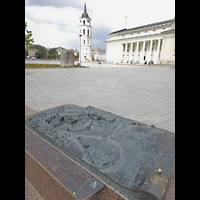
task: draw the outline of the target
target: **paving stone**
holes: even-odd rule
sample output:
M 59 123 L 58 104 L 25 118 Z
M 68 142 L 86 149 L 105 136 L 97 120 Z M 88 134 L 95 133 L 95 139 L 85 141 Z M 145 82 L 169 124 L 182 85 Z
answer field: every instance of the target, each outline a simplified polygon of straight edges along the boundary
M 69 103 L 76 104 L 80 106 L 93 106 L 103 110 L 115 113 L 124 117 L 130 117 L 135 120 L 149 121 L 156 125 L 164 126 L 172 131 L 175 130 L 175 75 L 174 71 L 168 67 L 148 67 L 150 68 L 129 66 L 102 64 L 98 66 L 93 63 L 82 63 L 90 68 L 71 69 L 73 68 L 43 69 L 25 69 L 25 104 L 37 110 L 40 109 L 40 110 Z

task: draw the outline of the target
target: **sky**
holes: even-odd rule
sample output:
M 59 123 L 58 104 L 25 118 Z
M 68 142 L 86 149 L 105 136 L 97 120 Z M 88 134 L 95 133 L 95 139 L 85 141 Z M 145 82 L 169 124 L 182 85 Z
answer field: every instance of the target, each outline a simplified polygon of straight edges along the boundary
M 25 0 L 25 20 L 28 24 L 27 29 L 33 32 L 34 44 L 39 44 L 47 48 L 51 48 L 60 46 L 69 49 L 75 49 L 79 50 L 79 19 L 84 11 L 84 4 L 86 1 L 87 12 L 92 20 L 92 49 L 97 48 L 106 49 L 106 41 L 109 37 L 108 34 L 115 31 L 125 28 L 130 28 L 172 19 L 175 17 L 175 0 Z M 128 17 L 126 21 L 125 15 Z

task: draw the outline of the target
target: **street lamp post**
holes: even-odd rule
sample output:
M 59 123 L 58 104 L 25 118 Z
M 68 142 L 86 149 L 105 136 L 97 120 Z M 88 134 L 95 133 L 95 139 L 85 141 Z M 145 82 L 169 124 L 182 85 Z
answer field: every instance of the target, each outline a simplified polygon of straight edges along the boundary
M 80 67 L 81 65 L 81 37 L 82 35 L 80 33 L 79 37 L 80 35 L 80 51 L 79 55 L 80 61 Z

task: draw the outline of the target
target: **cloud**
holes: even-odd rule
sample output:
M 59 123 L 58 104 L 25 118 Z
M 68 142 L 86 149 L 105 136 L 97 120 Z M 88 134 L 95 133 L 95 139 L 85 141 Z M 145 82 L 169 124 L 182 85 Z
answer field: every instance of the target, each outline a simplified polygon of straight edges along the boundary
M 152 1 L 146 0 L 135 1 L 127 0 L 120 1 L 112 0 L 87 0 L 88 10 L 92 10 L 88 13 L 92 16 L 93 25 L 95 21 L 95 25 L 110 28 L 111 31 L 122 29 L 126 26 L 126 28 L 131 28 L 137 26 L 144 25 L 149 23 L 153 23 L 159 21 L 166 20 L 174 18 L 175 12 L 175 0 L 150 0 Z M 128 16 L 127 23 L 125 26 L 125 16 Z
M 105 41 L 110 37 L 106 34 L 110 32 L 110 28 L 104 27 L 93 27 L 92 31 L 92 35 L 94 35 L 94 37 L 92 37 L 92 48 L 99 48 L 103 50 L 104 49 L 106 49 L 106 45 Z
M 92 20 L 92 48 L 98 47 L 105 50 L 106 46 L 105 42 L 107 38 L 109 38 L 108 34 L 114 31 L 125 28 L 125 15 L 128 16 L 126 28 L 131 28 L 147 24 L 166 20 L 174 18 L 175 12 L 175 0 L 141 0 L 136 2 L 129 0 L 118 1 L 114 0 L 87 0 L 87 11 Z M 28 23 L 28 30 L 32 30 L 35 43 L 48 47 L 62 46 L 66 48 L 70 48 L 79 49 L 79 18 L 83 12 L 84 6 L 84 0 L 25 0 L 25 19 Z
M 25 0 L 25 4 L 28 6 L 46 6 L 63 7 L 73 7 L 81 9 L 83 7 L 82 4 L 82 0 Z
M 25 17 L 27 17 L 27 19 L 31 19 L 38 22 L 39 23 L 48 22 L 46 23 L 59 24 L 64 24 L 68 25 L 68 24 L 76 26 L 78 25 L 79 21 L 78 21 L 81 10 L 76 8 L 71 7 L 67 7 L 61 8 L 50 6 L 45 6 L 41 7 L 35 6 L 27 6 L 25 10 Z
M 83 10 L 76 8 L 70 7 L 66 7 L 60 8 L 62 7 L 44 6 L 26 6 L 25 13 L 25 19 L 28 23 L 28 30 L 32 30 L 35 43 L 40 44 L 46 47 L 51 47 L 62 46 L 65 48 L 70 48 L 79 49 L 79 18 L 83 12 Z M 104 23 L 105 17 L 103 18 L 99 15 L 92 17 L 92 42 L 93 48 L 96 47 L 103 49 L 105 49 L 105 42 L 107 35 L 110 31 L 110 27 Z M 89 16 L 90 14 L 88 10 Z
M 71 27 L 65 28 L 61 31 L 59 25 L 46 23 L 39 23 L 29 20 L 28 19 L 28 24 L 31 24 L 33 35 L 35 45 L 36 44 L 40 44 L 46 47 L 50 47 L 50 48 L 54 47 L 61 46 L 65 48 L 69 49 L 73 47 L 77 47 L 79 39 L 77 33 L 71 30 L 75 27 L 69 28 Z M 68 28 L 71 31 L 67 31 Z
M 47 47 L 51 47 L 62 46 L 66 48 L 72 48 L 77 47 L 78 41 L 77 43 L 79 30 L 78 24 L 79 26 L 79 18 L 81 11 L 80 9 L 69 7 L 60 8 L 51 6 L 44 6 L 40 7 L 36 6 L 26 6 L 25 13 L 25 19 L 28 23 L 28 30 L 32 30 L 35 43 L 37 43 Z

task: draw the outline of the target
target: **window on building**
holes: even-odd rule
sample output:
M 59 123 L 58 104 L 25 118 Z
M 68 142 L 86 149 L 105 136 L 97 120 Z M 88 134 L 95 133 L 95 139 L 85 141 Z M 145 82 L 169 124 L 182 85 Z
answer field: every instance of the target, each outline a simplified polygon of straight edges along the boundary
M 89 23 L 89 20 L 86 21 Z
M 89 28 L 88 30 L 88 36 L 89 34 Z
M 129 43 L 127 46 L 127 52 L 129 52 Z
M 140 42 L 139 44 L 138 51 L 140 51 Z
M 85 41 L 84 39 L 84 43 L 85 45 Z
M 85 29 L 83 29 L 83 33 L 85 36 Z
M 132 51 L 134 52 L 135 45 L 133 43 Z
M 83 25 L 85 25 L 85 20 L 83 20 Z

